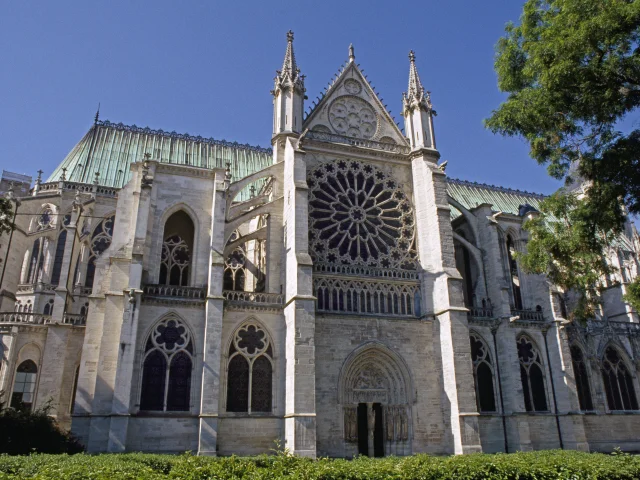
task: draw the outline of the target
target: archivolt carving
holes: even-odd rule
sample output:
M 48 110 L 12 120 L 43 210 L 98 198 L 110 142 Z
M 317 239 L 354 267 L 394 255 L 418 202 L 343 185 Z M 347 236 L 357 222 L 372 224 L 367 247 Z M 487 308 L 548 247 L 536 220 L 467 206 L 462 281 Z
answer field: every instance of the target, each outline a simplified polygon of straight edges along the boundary
M 357 349 L 350 355 L 342 368 L 338 393 L 339 397 L 338 402 L 344 405 L 366 402 L 376 402 L 388 405 L 406 405 L 413 402 L 413 394 L 408 369 L 400 357 L 385 346 L 376 342 L 372 342 Z

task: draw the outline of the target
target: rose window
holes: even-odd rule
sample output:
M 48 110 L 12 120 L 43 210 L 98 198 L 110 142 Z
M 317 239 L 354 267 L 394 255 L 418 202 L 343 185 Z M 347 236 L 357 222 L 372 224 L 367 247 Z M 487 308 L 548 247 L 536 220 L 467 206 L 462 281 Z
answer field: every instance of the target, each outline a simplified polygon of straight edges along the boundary
M 358 265 L 389 269 L 415 269 L 417 256 L 415 248 L 415 222 L 413 209 L 407 196 L 394 179 L 374 166 L 351 160 L 338 160 L 321 165 L 310 174 L 308 181 L 310 189 L 310 250 L 315 262 L 329 264 Z
M 337 98 L 329 107 L 329 120 L 336 133 L 346 136 L 368 139 L 372 138 L 378 130 L 378 118 L 371 105 L 362 99 L 358 97 L 346 95 Z

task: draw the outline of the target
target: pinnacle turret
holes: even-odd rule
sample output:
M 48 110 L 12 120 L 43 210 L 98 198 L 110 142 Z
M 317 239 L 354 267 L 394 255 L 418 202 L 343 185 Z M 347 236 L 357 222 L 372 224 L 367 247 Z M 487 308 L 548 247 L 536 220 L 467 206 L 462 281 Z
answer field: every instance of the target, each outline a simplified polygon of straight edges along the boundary
M 432 110 L 432 106 L 430 98 L 430 92 L 426 91 L 420 80 L 415 63 L 415 54 L 413 50 L 409 51 L 410 66 L 408 88 L 408 92 L 403 93 L 403 107 L 405 112 L 410 111 L 416 108 L 422 107 L 428 110 Z
M 281 70 L 276 71 L 277 75 L 275 79 L 275 84 L 274 95 L 276 90 L 281 89 L 293 88 L 301 90 L 303 92 L 305 91 L 304 84 L 304 75 L 300 75 L 300 70 L 297 66 L 293 46 L 294 33 L 291 30 L 287 32 L 287 46 L 282 68 Z
M 433 126 L 433 117 L 435 113 L 432 108 L 430 97 L 430 93 L 426 91 L 420 80 L 415 63 L 415 53 L 410 51 L 409 56 L 410 64 L 408 92 L 403 93 L 403 110 L 402 114 L 405 118 L 405 132 L 412 148 L 420 149 L 421 148 L 436 149 L 435 138 L 435 134 Z

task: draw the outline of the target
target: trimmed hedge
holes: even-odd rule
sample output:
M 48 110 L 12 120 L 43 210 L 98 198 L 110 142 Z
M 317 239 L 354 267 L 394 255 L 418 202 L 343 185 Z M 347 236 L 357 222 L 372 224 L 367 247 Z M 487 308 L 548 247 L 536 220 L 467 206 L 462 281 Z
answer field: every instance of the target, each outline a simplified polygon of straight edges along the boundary
M 198 457 L 187 454 L 179 456 L 142 454 L 62 455 L 0 456 L 0 480 L 16 479 L 63 480 L 91 479 L 96 480 L 134 479 L 139 480 L 164 479 L 205 480 L 241 479 L 262 480 L 294 479 L 317 480 L 454 480 L 521 480 L 640 479 L 640 456 L 593 454 L 570 451 L 541 451 L 510 454 L 480 454 L 445 457 L 418 455 L 403 458 L 391 457 L 381 459 L 357 458 L 353 461 L 324 459 L 314 461 L 281 454 L 246 458 L 232 456 L 223 458 Z

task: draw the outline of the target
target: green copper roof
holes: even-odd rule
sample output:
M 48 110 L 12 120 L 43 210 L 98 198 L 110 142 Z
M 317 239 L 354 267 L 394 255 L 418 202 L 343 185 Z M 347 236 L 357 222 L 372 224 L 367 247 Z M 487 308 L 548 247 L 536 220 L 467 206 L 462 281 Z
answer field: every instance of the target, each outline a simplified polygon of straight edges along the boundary
M 253 146 L 178 133 L 113 123 L 106 121 L 97 121 L 54 171 L 46 182 L 58 181 L 66 168 L 66 180 L 84 183 L 94 183 L 95 173 L 99 173 L 99 185 L 120 188 L 126 184 L 130 177 L 129 165 L 134 162 L 143 161 L 145 153 L 150 153 L 151 159 L 166 163 L 189 165 L 204 168 L 225 168 L 229 163 L 233 180 L 237 180 L 272 164 L 272 150 Z
M 484 203 L 492 205 L 492 210 L 515 215 L 519 215 L 519 206 L 527 204 L 539 210 L 540 203 L 545 197 L 544 195 L 473 182 L 448 178 L 448 186 L 447 190 L 449 195 L 460 203 L 464 207 L 470 210 Z M 452 219 L 456 218 L 461 214 L 453 207 L 451 213 Z

